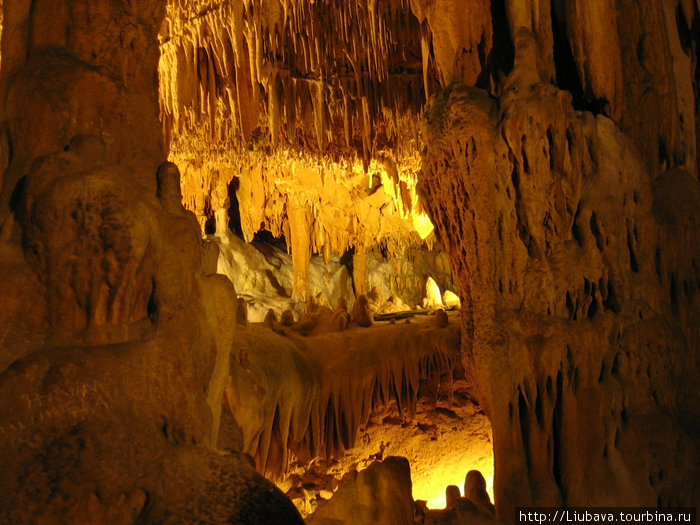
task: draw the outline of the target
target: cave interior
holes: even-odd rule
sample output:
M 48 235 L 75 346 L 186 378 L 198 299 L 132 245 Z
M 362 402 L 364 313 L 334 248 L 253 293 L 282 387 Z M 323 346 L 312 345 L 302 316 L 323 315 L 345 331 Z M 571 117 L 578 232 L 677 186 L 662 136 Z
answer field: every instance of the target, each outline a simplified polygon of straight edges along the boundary
M 160 524 L 457 525 L 515 523 L 521 507 L 695 507 L 700 499 L 700 194 L 698 152 L 700 141 L 700 1 L 694 0 L 178 0 L 0 0 L 0 459 L 0 524 Z

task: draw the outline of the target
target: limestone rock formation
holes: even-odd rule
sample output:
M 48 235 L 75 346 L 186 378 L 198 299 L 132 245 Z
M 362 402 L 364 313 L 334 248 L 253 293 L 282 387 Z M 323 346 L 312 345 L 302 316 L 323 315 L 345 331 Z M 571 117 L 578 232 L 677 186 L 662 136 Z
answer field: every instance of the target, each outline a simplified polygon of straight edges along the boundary
M 482 473 L 477 470 L 470 470 L 465 477 L 464 490 L 464 497 L 474 503 L 481 512 L 486 514 L 490 513 L 493 514 L 494 508 L 489 495 L 486 489 L 486 482 Z
M 26 311 L 27 323 L 3 342 L 0 375 L 0 456 L 2 460 L 0 504 L 3 523 L 174 523 L 248 523 L 254 514 L 260 523 L 302 523 L 299 514 L 280 491 L 258 474 L 241 453 L 221 454 L 214 451 L 235 320 L 235 290 L 203 265 L 202 240 L 195 217 L 182 207 L 177 166 L 165 164 L 157 116 L 157 87 L 154 80 L 158 54 L 156 34 L 164 13 L 163 3 L 85 2 L 4 2 L 0 88 L 3 95 L 3 174 L 0 195 L 3 264 L 32 286 L 0 317 L 5 327 Z
M 301 321 L 280 333 L 265 326 L 252 326 L 238 332 L 234 348 L 245 350 L 246 362 L 232 361 L 230 371 L 231 379 L 226 388 L 227 403 L 243 432 L 243 451 L 254 457 L 258 471 L 272 475 L 285 474 L 291 454 L 302 460 L 309 460 L 316 457 L 335 458 L 356 444 L 359 426 L 366 424 L 372 408 L 395 401 L 400 416 L 415 414 L 419 386 L 426 380 L 437 381 L 442 374 L 449 378 L 458 365 L 460 340 L 459 327 L 454 323 L 447 329 L 436 329 L 429 323 L 417 323 L 409 325 L 377 325 L 372 328 L 372 336 L 367 338 L 368 329 L 355 327 L 344 331 L 304 329 Z
M 288 326 L 288 327 L 293 325 L 295 321 L 294 314 L 291 310 L 285 310 L 282 314 L 280 319 L 280 323 L 284 326 Z
M 500 522 L 495 520 L 493 508 L 486 490 L 486 484 L 483 476 L 478 470 L 471 470 L 466 477 L 463 498 L 458 487 L 454 485 L 446 486 L 446 508 L 433 510 L 421 505 L 417 508 L 419 516 L 418 522 L 427 525 L 444 525 L 495 524 Z
M 455 485 L 450 485 L 446 487 L 446 508 L 454 507 L 457 503 L 461 495 L 460 489 Z
M 356 300 L 351 315 L 351 320 L 359 326 L 364 327 L 372 326 L 373 320 L 368 301 L 367 296 L 363 295 L 359 295 Z
M 609 117 L 574 110 L 570 94 L 540 80 L 532 52 L 537 42 L 532 32 L 519 31 L 515 38 L 515 65 L 498 100 L 481 90 L 455 83 L 434 99 L 426 112 L 422 194 L 454 265 L 462 296 L 471 307 L 463 311 L 465 364 L 494 427 L 494 452 L 501 469 L 495 486 L 498 514 L 506 518 L 515 505 L 664 504 L 696 500 L 698 487 L 689 477 L 696 457 L 698 398 L 694 383 L 697 376 L 698 328 L 698 229 L 697 180 L 683 170 L 657 175 L 658 166 L 646 166 L 633 143 Z M 666 202 L 688 199 L 682 208 L 696 210 L 683 218 L 688 237 L 682 254 L 668 229 Z M 661 182 L 676 178 L 660 192 Z
M 447 326 L 449 321 L 448 322 L 448 317 L 444 309 L 440 308 L 441 309 L 436 310 L 434 324 L 439 328 L 443 328 Z
M 279 317 L 284 310 L 305 305 L 293 298 L 295 275 L 292 257 L 287 253 L 271 244 L 257 241 L 247 243 L 239 237 L 228 231 L 223 234 L 208 237 L 220 247 L 218 271 L 229 278 L 236 288 L 238 295 L 247 301 L 250 322 L 260 322 L 271 308 Z M 321 302 L 330 305 L 335 304 L 342 298 L 352 304 L 354 300 L 351 277 L 346 267 L 335 257 L 326 262 L 320 257 L 310 257 L 307 278 L 308 295 L 307 300 Z
M 405 457 L 410 462 L 413 498 L 422 501 L 429 509 L 441 509 L 445 507 L 445 484 L 450 483 L 463 485 L 466 471 L 476 468 L 482 469 L 492 482 L 493 462 L 490 428 L 486 415 L 469 401 L 469 387 L 459 366 L 451 371 L 441 367 L 431 369 L 428 376 L 420 381 L 415 414 L 411 416 L 407 411 L 400 412 L 392 396 L 387 405 L 379 401 L 370 412 L 368 420 L 360 426 L 354 446 L 340 455 L 326 459 L 316 458 L 310 462 L 291 455 L 287 473 L 277 481 L 278 485 L 292 500 L 302 514 L 307 516 L 327 500 L 341 487 L 352 473 L 362 471 L 378 460 L 391 456 Z M 394 333 L 400 333 L 400 327 Z
M 388 457 L 384 461 L 375 463 L 359 473 L 341 487 L 331 500 L 320 506 L 307 520 L 308 525 L 321 525 L 350 524 L 367 525 L 379 523 L 390 523 L 398 525 L 410 525 L 414 523 L 414 512 L 411 488 L 410 468 L 407 459 L 396 457 Z
M 420 161 L 418 153 L 418 116 L 424 102 L 420 26 L 406 2 L 315 3 L 266 1 L 244 4 L 234 1 L 216 2 L 168 1 L 166 21 L 160 35 L 161 56 L 159 66 L 161 119 L 171 159 L 182 168 L 185 206 L 196 214 L 206 233 L 224 233 L 229 224 L 249 242 L 261 228 L 287 240 L 294 264 L 293 299 L 303 301 L 309 298 L 309 259 L 312 253 L 322 255 L 326 261 L 354 249 L 355 295 L 366 294 L 366 259 L 368 251 L 384 250 L 399 258 L 409 249 L 434 245 L 433 228 L 417 198 L 416 187 Z

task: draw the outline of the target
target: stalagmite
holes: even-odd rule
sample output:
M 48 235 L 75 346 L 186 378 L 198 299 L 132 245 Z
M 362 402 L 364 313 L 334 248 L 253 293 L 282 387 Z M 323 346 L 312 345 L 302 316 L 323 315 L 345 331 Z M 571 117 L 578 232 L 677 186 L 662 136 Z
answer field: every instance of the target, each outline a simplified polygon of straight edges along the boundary
M 458 308 L 461 306 L 461 302 L 458 296 L 453 292 L 449 290 L 445 290 L 442 297 L 443 304 L 448 307 L 454 307 Z
M 291 326 L 294 324 L 295 320 L 294 313 L 290 310 L 285 310 L 282 314 L 282 315 L 280 319 L 280 323 L 284 326 Z
M 442 295 L 439 287 L 435 281 L 432 277 L 428 277 L 426 281 L 425 288 L 425 296 L 423 300 L 423 306 L 427 308 L 433 308 L 438 307 L 443 305 Z
M 247 326 L 248 322 L 248 318 L 247 305 L 243 298 L 238 298 L 238 304 L 236 318 L 237 323 L 243 327 Z
M 448 324 L 448 318 L 446 313 L 444 309 L 440 308 L 435 312 L 435 325 L 439 328 L 445 328 Z
M 391 523 L 397 525 L 412 525 L 414 521 L 414 511 L 411 493 L 411 480 L 408 462 L 404 458 L 390 457 L 375 463 L 355 476 L 352 480 L 343 486 L 335 497 L 324 505 L 320 506 L 317 511 L 308 518 L 307 523 L 311 525 L 342 525 L 346 524 L 371 525 L 378 523 Z
M 460 489 L 455 485 L 450 485 L 446 487 L 446 508 L 454 507 L 457 503 L 461 496 Z
M 266 323 L 273 323 L 277 322 L 277 317 L 275 312 L 273 309 L 269 309 L 265 316 L 264 321 Z
M 494 513 L 494 507 L 486 490 L 486 483 L 482 473 L 476 470 L 471 470 L 466 474 L 464 485 L 464 497 L 468 499 L 474 503 L 481 512 Z
M 358 295 L 352 310 L 351 316 L 351 320 L 359 326 L 364 327 L 368 327 L 372 325 L 372 317 L 368 301 L 367 296 L 363 295 Z

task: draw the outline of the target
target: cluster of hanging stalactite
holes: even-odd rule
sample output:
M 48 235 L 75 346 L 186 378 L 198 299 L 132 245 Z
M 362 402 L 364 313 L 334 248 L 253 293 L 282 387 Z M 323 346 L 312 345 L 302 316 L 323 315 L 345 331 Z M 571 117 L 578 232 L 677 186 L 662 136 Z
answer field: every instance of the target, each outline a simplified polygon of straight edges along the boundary
M 387 146 L 398 148 L 417 139 L 417 125 L 408 125 L 398 116 L 409 114 L 417 118 L 424 103 L 426 87 L 430 81 L 428 62 L 421 57 L 427 48 L 418 19 L 413 14 L 407 0 L 376 1 L 372 0 L 299 2 L 272 0 L 233 0 L 210 6 L 201 1 L 170 1 L 166 26 L 161 34 L 161 117 L 166 137 L 174 150 L 178 150 L 178 136 L 197 130 L 213 142 L 224 141 L 236 148 L 287 145 L 322 154 L 358 153 L 367 165 L 375 149 Z
M 460 332 L 457 324 L 438 330 L 413 323 L 397 331 L 393 326 L 375 327 L 376 336 L 370 339 L 354 331 L 328 334 L 316 337 L 308 345 L 279 336 L 269 331 L 242 331 L 237 344 L 241 358 L 238 363 L 232 363 L 232 381 L 227 401 L 243 431 L 244 450 L 255 458 L 258 471 L 270 474 L 281 474 L 286 470 L 290 450 L 299 459 L 340 457 L 346 449 L 353 448 L 359 427 L 366 425 L 372 409 L 395 402 L 400 413 L 409 418 L 415 415 L 420 381 L 450 381 L 460 363 Z

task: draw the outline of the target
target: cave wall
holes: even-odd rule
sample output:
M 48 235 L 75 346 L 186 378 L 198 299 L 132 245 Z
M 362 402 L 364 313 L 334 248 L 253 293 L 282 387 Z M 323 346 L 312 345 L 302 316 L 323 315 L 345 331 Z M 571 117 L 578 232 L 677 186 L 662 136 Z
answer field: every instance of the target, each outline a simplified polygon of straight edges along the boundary
M 235 290 L 226 278 L 216 275 L 216 258 L 206 257 L 197 219 L 183 208 L 178 168 L 166 161 L 158 116 L 157 63 L 159 55 L 157 36 L 165 11 L 164 2 L 6 0 L 3 5 L 2 64 L 0 83 L 2 134 L 2 172 L 0 196 L 0 264 L 3 276 L 3 304 L 0 308 L 0 439 L 1 523 L 246 523 L 252 514 L 264 522 L 302 523 L 296 509 L 275 487 L 261 477 L 243 454 L 215 452 L 237 304 Z
M 513 65 L 513 43 L 520 30 L 532 31 L 536 39 L 529 50 L 537 79 L 572 93 L 574 108 L 608 116 L 634 141 L 650 173 L 681 167 L 697 178 L 696 95 L 694 85 L 696 66 L 696 5 L 691 1 L 600 3 L 584 7 L 568 1 L 429 1 L 413 0 L 333 2 L 228 1 L 218 3 L 191 0 L 167 3 L 167 18 L 159 36 L 161 55 L 159 66 L 161 119 L 171 159 L 182 167 L 187 207 L 198 215 L 202 224 L 227 207 L 227 190 L 240 174 L 247 183 L 242 199 L 251 191 L 250 205 L 241 206 L 247 237 L 262 224 L 280 235 L 290 224 L 286 202 L 303 202 L 311 217 L 312 252 L 342 254 L 347 248 L 370 249 L 376 230 L 399 237 L 398 250 L 413 242 L 396 216 L 424 221 L 421 204 L 408 205 L 418 169 L 414 154 L 423 147 L 416 131 L 426 99 L 455 81 L 482 88 L 499 97 Z M 306 175 L 313 170 L 318 180 L 350 178 L 360 163 L 367 172 L 395 182 L 384 185 L 387 192 L 402 197 L 395 207 L 380 205 L 388 219 L 377 226 L 356 213 L 354 205 L 341 205 L 341 219 L 317 212 L 335 204 L 307 189 L 315 185 Z M 282 168 L 294 158 L 299 169 Z M 303 195 L 293 190 L 298 184 L 306 187 Z M 635 23 L 619 22 L 628 15 Z
M 552 2 L 552 11 L 533 2 L 506 3 L 509 34 L 514 65 L 495 90 L 486 91 L 455 81 L 429 103 L 424 119 L 423 177 L 419 189 L 454 266 L 463 299 L 464 359 L 494 428 L 495 496 L 498 516 L 511 521 L 513 507 L 521 505 L 654 505 L 692 504 L 698 500 L 697 471 L 698 365 L 698 196 L 695 123 L 695 70 L 697 33 L 684 34 L 683 20 L 696 19 L 698 7 L 690 3 L 659 2 L 599 3 Z M 671 61 L 680 40 L 685 41 L 684 56 Z M 542 16 L 553 16 L 551 24 L 537 24 Z
M 158 62 L 159 52 L 154 36 L 164 15 L 164 7 L 158 2 L 144 2 L 132 8 L 122 8 L 111 3 L 95 6 L 81 1 L 58 6 L 50 2 L 25 2 L 5 2 L 4 22 L 1 83 L 6 98 L 2 118 L 8 123 L 9 149 L 4 151 L 3 209 L 7 209 L 11 193 L 36 158 L 66 147 L 74 136 L 95 135 L 110 145 L 106 152 L 109 162 L 127 166 L 134 171 L 152 174 L 163 159 L 162 139 L 158 130 L 157 87 L 153 74 Z M 155 192 L 155 178 L 141 176 L 139 183 Z

